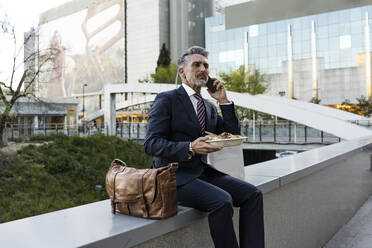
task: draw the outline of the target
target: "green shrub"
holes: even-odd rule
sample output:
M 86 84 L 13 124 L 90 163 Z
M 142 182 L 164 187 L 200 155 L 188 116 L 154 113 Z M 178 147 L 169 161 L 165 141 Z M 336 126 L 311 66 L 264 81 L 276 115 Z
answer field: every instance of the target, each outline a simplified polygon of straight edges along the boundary
M 53 141 L 39 146 L 31 145 L 25 147 L 12 157 L 0 155 L 0 223 L 35 215 L 107 199 L 107 195 L 104 187 L 105 183 L 105 176 L 112 160 L 118 158 L 124 161 L 130 166 L 138 168 L 150 168 L 151 158 L 144 153 L 142 145 L 124 141 L 119 138 L 99 134 L 84 138 L 74 136 L 68 137 L 64 135 L 49 136 L 48 140 L 44 139 L 38 141 Z

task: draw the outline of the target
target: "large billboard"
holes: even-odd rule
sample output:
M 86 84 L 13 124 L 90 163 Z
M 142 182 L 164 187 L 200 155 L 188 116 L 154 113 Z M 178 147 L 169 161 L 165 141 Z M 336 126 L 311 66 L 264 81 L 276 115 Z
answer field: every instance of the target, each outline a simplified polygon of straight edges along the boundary
M 39 49 L 42 55 L 47 56 L 49 51 L 59 51 L 50 54 L 50 59 L 47 66 L 50 70 L 43 71 L 39 81 L 39 85 L 40 95 L 46 97 L 66 97 L 81 94 L 86 83 L 87 85 L 84 89 L 86 94 L 100 91 L 105 84 L 119 83 L 124 81 L 124 12 L 123 0 L 114 0 L 89 7 L 67 16 L 40 25 L 39 34 Z

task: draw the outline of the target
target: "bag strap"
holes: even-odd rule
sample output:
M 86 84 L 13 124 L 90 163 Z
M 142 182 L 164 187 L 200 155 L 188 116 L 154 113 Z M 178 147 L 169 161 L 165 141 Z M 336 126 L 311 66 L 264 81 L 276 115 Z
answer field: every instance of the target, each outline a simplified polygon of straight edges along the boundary
M 115 195 L 115 181 L 118 174 L 124 172 L 124 171 L 126 168 L 126 164 L 123 162 L 125 164 L 125 165 L 122 170 L 115 173 L 113 181 L 113 186 L 112 184 L 113 190 L 113 195 L 111 199 L 111 203 L 112 211 L 113 214 L 116 214 L 116 206 L 117 202 L 114 200 L 116 200 L 115 197 L 116 193 Z M 112 162 L 114 163 L 117 161 L 115 160 Z M 122 162 L 123 161 L 119 160 L 120 161 Z
M 137 198 L 142 198 L 140 199 L 142 202 L 141 208 L 142 210 L 144 219 L 145 218 L 147 218 L 149 214 L 147 209 L 146 204 L 144 193 L 144 178 L 145 174 L 151 169 L 147 169 L 145 173 L 138 175 L 142 178 L 139 178 L 138 183 L 139 183 L 140 195 L 137 196 Z

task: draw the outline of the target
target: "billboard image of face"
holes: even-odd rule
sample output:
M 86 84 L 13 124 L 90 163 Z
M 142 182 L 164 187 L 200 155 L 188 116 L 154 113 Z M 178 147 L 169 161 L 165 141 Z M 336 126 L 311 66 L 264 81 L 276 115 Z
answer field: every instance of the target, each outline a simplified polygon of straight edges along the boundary
M 99 4 L 41 25 L 39 31 L 39 49 L 42 54 L 50 57 L 47 67 L 51 69 L 43 72 L 39 79 L 40 91 L 40 95 L 44 97 L 67 97 L 82 93 L 84 84 L 89 85 L 84 88 L 86 93 L 100 92 L 105 84 L 120 83 L 124 81 L 124 21 L 123 0 L 115 0 Z M 50 54 L 46 51 L 57 51 Z

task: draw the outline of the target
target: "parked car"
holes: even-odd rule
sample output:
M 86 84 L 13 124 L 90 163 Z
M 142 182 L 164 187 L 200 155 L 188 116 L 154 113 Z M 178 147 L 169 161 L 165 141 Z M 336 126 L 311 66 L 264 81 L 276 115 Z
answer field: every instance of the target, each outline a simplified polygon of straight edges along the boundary
M 298 152 L 296 151 L 281 151 L 276 153 L 276 157 L 279 158 L 295 154 Z

